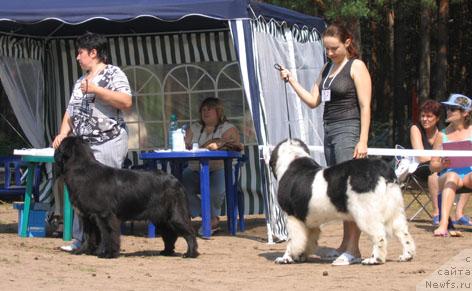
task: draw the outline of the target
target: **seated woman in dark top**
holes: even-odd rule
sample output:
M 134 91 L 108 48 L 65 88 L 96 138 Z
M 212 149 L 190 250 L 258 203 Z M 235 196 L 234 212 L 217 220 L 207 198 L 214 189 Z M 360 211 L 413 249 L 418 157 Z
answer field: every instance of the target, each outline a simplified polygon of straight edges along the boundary
M 438 126 L 440 118 L 441 108 L 442 108 L 440 103 L 434 100 L 427 100 L 421 105 L 420 110 L 419 123 L 411 126 L 410 131 L 410 139 L 412 148 L 419 150 L 430 150 L 439 131 Z M 433 225 L 437 225 L 439 221 L 438 192 L 438 177 L 437 173 L 431 173 L 429 166 L 431 160 L 431 156 L 422 156 L 417 158 L 417 160 L 420 164 L 414 174 L 422 180 L 427 180 L 429 191 L 433 205 Z

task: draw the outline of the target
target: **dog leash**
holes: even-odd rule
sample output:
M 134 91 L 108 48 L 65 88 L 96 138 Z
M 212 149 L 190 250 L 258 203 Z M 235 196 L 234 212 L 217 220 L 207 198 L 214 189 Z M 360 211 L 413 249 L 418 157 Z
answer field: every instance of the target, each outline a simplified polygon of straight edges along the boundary
M 285 91 L 285 100 L 287 113 L 288 123 L 289 139 L 292 140 L 291 127 L 290 117 L 288 105 L 288 100 L 287 85 L 288 79 L 284 79 Z M 279 71 L 282 71 L 283 69 L 281 65 L 276 63 L 275 65 L 274 63 L 274 68 Z

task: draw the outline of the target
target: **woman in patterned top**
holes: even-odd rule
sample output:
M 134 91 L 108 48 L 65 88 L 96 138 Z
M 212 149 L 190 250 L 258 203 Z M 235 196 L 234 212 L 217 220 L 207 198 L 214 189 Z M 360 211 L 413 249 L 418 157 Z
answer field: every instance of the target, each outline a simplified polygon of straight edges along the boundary
M 187 147 L 191 147 L 193 143 L 198 143 L 200 148 L 204 144 L 206 148 L 214 150 L 220 148 L 218 143 L 225 142 L 229 142 L 235 144 L 240 144 L 240 137 L 238 129 L 232 124 L 228 122 L 224 113 L 224 108 L 221 100 L 213 97 L 208 97 L 202 102 L 199 111 L 201 120 L 197 123 L 193 123 L 186 133 L 185 140 Z M 225 185 L 224 166 L 222 161 L 215 160 L 209 162 L 210 174 L 211 223 L 212 234 L 218 229 L 219 216 L 224 195 L 225 195 Z M 199 164 L 194 162 L 189 162 L 189 166 L 183 171 L 183 182 L 188 197 L 190 210 L 192 217 L 201 216 L 200 200 L 197 194 L 200 188 L 199 183 Z M 200 227 L 199 234 L 203 233 Z
M 57 148 L 65 137 L 69 135 L 82 136 L 84 140 L 88 141 L 97 160 L 103 164 L 120 169 L 128 149 L 128 136 L 122 114 L 122 110 L 130 109 L 132 105 L 132 97 L 128 79 L 121 69 L 107 63 L 108 59 L 107 54 L 108 50 L 106 38 L 97 34 L 87 33 L 77 39 L 77 60 L 85 73 L 75 83 L 68 106 L 63 118 L 59 133 L 53 141 L 53 147 Z M 73 251 L 79 248 L 83 238 L 80 221 L 75 214 L 73 229 L 73 244 L 61 247 L 65 251 Z

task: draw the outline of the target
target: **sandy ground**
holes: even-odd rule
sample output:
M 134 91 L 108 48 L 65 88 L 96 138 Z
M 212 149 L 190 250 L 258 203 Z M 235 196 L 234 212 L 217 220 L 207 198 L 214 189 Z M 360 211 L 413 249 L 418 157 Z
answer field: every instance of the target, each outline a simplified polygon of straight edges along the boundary
M 277 265 L 272 262 L 283 253 L 287 243 L 267 244 L 264 216 L 251 216 L 247 218 L 247 230 L 235 236 L 227 235 L 225 221 L 221 222 L 222 231 L 209 240 L 198 239 L 200 255 L 197 259 L 184 259 L 179 256 L 167 257 L 157 255 L 163 247 L 162 239 L 149 239 L 144 236 L 144 226 L 136 225 L 134 235 L 123 235 L 121 255 L 118 259 L 99 259 L 93 256 L 77 256 L 62 252 L 58 248 L 65 243 L 60 238 L 20 238 L 17 234 L 17 212 L 10 203 L 0 205 L 0 290 L 201 290 L 343 290 L 415 290 L 416 285 L 444 263 L 464 249 L 471 247 L 470 240 L 472 233 L 463 228 L 464 238 L 436 238 L 432 236 L 432 228 L 427 220 L 410 222 L 410 230 L 417 244 L 417 255 L 413 261 L 405 263 L 396 262 L 401 249 L 398 241 L 392 239 L 389 243 L 388 263 L 378 266 L 368 266 L 356 265 L 337 267 L 320 261 L 315 255 L 306 263 L 287 265 Z M 339 222 L 325 226 L 320 241 L 321 246 L 337 247 L 341 239 L 343 225 Z M 363 234 L 360 245 L 364 257 L 369 256 L 371 244 Z M 186 247 L 184 240 L 180 238 L 177 242 L 177 253 L 182 254 Z

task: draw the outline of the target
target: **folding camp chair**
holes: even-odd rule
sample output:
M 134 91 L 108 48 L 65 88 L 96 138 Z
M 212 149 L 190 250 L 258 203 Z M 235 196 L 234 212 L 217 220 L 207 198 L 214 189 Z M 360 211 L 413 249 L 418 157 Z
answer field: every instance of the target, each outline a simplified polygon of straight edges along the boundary
M 416 206 L 417 210 L 409 219 L 410 221 L 414 220 L 423 210 L 431 219 L 433 217 L 428 209 L 428 205 L 432 202 L 429 192 L 428 185 L 429 163 L 424 163 L 420 164 L 412 157 L 407 157 L 395 156 L 396 161 L 395 172 L 401 184 L 402 192 L 411 194 L 412 199 L 405 208 L 405 211 Z M 401 145 L 396 145 L 395 148 L 402 149 Z M 426 198 L 422 197 L 426 195 Z
M 404 194 L 407 193 L 411 195 L 412 199 L 405 207 L 405 211 L 411 207 L 418 206 L 414 209 L 417 209 L 415 213 L 409 218 L 410 221 L 414 220 L 420 213 L 424 211 L 431 219 L 433 217 L 428 209 L 428 205 L 432 202 L 429 192 L 427 178 L 425 179 L 414 173 L 407 174 L 406 180 L 402 183 L 402 190 Z M 429 167 L 426 165 L 419 165 L 425 167 Z

